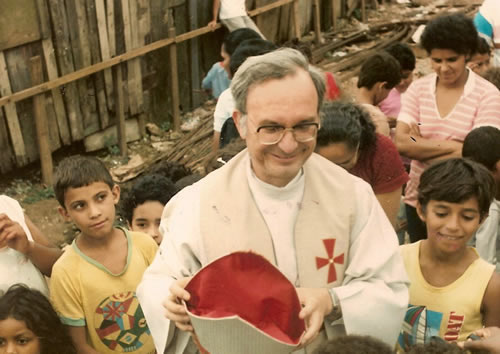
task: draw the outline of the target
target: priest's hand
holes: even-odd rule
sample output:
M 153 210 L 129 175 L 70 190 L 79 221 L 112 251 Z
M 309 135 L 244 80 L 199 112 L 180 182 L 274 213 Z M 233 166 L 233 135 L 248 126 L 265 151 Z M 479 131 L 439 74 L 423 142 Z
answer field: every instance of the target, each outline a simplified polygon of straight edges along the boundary
M 190 295 L 184 288 L 192 277 L 185 277 L 177 280 L 173 282 L 169 289 L 170 293 L 166 299 L 163 304 L 166 310 L 165 316 L 170 320 L 174 322 L 177 328 L 186 331 L 193 332 L 193 328 L 191 325 L 189 317 L 181 301 L 189 301 Z
M 297 293 L 300 301 L 303 308 L 299 314 L 300 318 L 305 320 L 306 330 L 301 342 L 301 346 L 305 346 L 312 342 L 319 333 L 323 325 L 324 317 L 332 311 L 333 307 L 332 301 L 327 288 L 297 288 Z

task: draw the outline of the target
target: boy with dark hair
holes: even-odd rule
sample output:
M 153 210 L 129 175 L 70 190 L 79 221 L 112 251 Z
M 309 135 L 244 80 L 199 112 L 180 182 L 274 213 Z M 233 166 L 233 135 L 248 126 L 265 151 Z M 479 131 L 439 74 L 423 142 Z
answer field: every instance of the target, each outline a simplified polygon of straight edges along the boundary
M 400 249 L 411 284 L 409 289 L 410 297 L 408 308 L 398 342 L 399 346 L 405 350 L 416 344 L 428 343 L 437 336 L 449 342 L 464 341 L 473 331 L 484 326 L 498 326 L 500 322 L 500 275 L 494 271 L 494 266 L 481 259 L 474 248 L 467 245 L 487 215 L 490 204 L 495 194 L 495 182 L 487 169 L 475 161 L 459 158 L 453 158 L 435 163 L 422 173 L 419 186 L 417 212 L 427 228 L 427 239 L 401 246 Z M 425 331 L 421 332 L 422 321 L 425 321 Z
M 475 236 L 475 246 L 479 254 L 482 258 L 496 266 L 497 272 L 500 271 L 500 264 L 498 261 L 500 258 L 500 159 L 500 130 L 494 127 L 484 126 L 472 130 L 465 138 L 462 151 L 462 155 L 475 161 L 486 167 L 492 174 L 497 187 L 497 191 L 494 199 L 489 208 L 488 216 L 476 233 Z
M 144 232 L 152 237 L 159 246 L 163 237 L 159 231 L 159 227 L 164 206 L 179 191 L 174 183 L 166 177 L 156 174 L 141 176 L 125 195 L 121 203 L 121 214 L 126 220 L 129 227 L 132 231 Z
M 491 54 L 491 49 L 490 47 L 484 38 L 480 37 L 478 39 L 478 44 L 476 50 L 472 55 L 468 63 L 468 67 L 472 70 L 479 75 L 483 75 L 487 71 L 490 66 Z
M 490 67 L 483 75 L 483 77 L 494 85 L 500 90 L 500 67 Z
M 95 157 L 74 156 L 62 160 L 56 170 L 54 190 L 60 204 L 59 212 L 68 221 L 73 221 L 81 232 L 53 267 L 51 283 L 51 300 L 63 323 L 68 326 L 70 334 L 79 352 L 90 353 L 113 353 L 118 352 L 143 353 L 154 353 L 153 341 L 135 292 L 144 271 L 152 261 L 158 248 L 155 242 L 147 235 L 114 227 L 115 215 L 115 208 L 120 196 L 120 188 L 113 181 L 105 165 Z
M 314 354 L 361 354 L 359 353 L 368 354 L 390 354 L 394 352 L 390 346 L 383 342 L 371 336 L 351 335 L 345 335 L 330 340 L 322 345 Z
M 401 81 L 391 90 L 386 98 L 378 104 L 379 107 L 384 114 L 388 117 L 391 128 L 395 127 L 397 118 L 401 109 L 401 96 L 407 89 L 413 80 L 413 74 L 416 64 L 416 58 L 413 52 L 409 46 L 403 43 L 398 42 L 385 49 L 385 51 L 394 57 L 399 62 L 401 69 Z
M 389 93 L 401 80 L 401 66 L 395 58 L 387 53 L 381 52 L 374 55 L 367 59 L 361 67 L 357 85 L 358 89 L 356 97 L 356 101 L 364 107 L 369 113 L 376 128 L 377 133 L 387 136 L 390 134 L 390 128 L 387 116 L 376 106 L 387 97 Z

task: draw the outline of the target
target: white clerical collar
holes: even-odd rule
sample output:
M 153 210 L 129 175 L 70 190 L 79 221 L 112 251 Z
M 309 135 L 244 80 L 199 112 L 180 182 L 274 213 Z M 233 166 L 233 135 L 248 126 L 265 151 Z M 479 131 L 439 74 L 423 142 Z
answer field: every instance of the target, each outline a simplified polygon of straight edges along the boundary
M 304 173 L 302 167 L 297 174 L 286 186 L 282 187 L 278 187 L 267 183 L 259 179 L 255 174 L 251 166 L 251 162 L 248 154 L 246 163 L 247 167 L 247 177 L 250 187 L 252 191 L 256 189 L 270 197 L 274 199 L 284 200 L 288 200 L 292 198 L 298 191 L 303 191 L 304 185 Z

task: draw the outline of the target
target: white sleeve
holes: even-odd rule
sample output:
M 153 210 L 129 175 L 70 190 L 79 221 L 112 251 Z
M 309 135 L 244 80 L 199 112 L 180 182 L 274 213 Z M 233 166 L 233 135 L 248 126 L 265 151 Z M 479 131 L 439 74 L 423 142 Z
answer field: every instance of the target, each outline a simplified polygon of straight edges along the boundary
M 230 88 L 229 88 L 222 92 L 218 99 L 214 113 L 214 131 L 220 132 L 225 121 L 232 116 L 235 106 L 233 97 Z
M 370 335 L 383 341 L 392 346 L 396 343 L 408 304 L 409 298 L 408 288 L 409 282 L 402 258 L 399 252 L 398 239 L 394 230 L 368 184 L 360 179 L 356 179 L 355 186 L 355 197 L 357 206 L 356 215 L 350 241 L 349 255 L 343 283 L 340 287 L 333 288 L 339 299 L 344 323 L 347 334 Z
M 12 198 L 5 195 L 0 195 L 0 213 L 5 213 L 11 220 L 16 222 L 20 224 L 24 231 L 29 241 L 33 241 L 33 238 L 29 229 L 26 223 L 23 210 L 21 206 L 18 201 Z
M 137 289 L 137 295 L 154 340 L 157 353 L 164 353 L 165 347 L 172 341 L 172 336 L 176 333 L 175 353 L 182 353 L 190 337 L 189 333 L 180 331 L 166 318 L 163 303 L 168 295 L 170 286 L 175 279 L 193 275 L 200 267 L 200 251 L 201 239 L 199 229 L 199 185 L 195 184 L 182 190 L 166 205 L 162 215 L 160 231 L 164 237 L 152 264 L 147 268 Z

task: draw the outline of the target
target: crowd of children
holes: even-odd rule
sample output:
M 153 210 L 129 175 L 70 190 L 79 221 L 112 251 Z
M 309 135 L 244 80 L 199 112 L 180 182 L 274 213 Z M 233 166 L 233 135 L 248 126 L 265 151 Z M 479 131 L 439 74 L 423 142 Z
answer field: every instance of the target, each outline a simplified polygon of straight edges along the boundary
M 321 113 L 321 126 L 317 134 L 316 152 L 369 183 L 390 222 L 396 229 L 403 195 L 410 240 L 400 239 L 400 251 L 410 282 L 408 307 L 396 345 L 397 351 L 415 353 L 462 353 L 464 348 L 500 354 L 500 90 L 500 67 L 491 67 L 490 55 L 498 53 L 497 26 L 485 10 L 493 1 L 487 0 L 474 21 L 483 37 L 479 37 L 473 21 L 461 14 L 439 16 L 428 23 L 421 37 L 421 44 L 428 53 L 434 73 L 412 82 L 416 59 L 406 44 L 398 43 L 368 58 L 361 67 L 355 102 L 324 103 Z M 180 189 L 195 180 L 177 183 L 188 171 L 174 178 L 159 169 L 138 179 L 120 200 L 121 191 L 102 162 L 95 157 L 73 156 L 61 161 L 56 169 L 54 189 L 62 218 L 73 223 L 80 231 L 70 246 L 63 252 L 51 243 L 25 214 L 17 200 L 0 194 L 0 353 L 155 353 L 155 342 L 135 292 L 144 272 L 153 261 L 164 236 L 160 226 L 165 205 Z M 232 31 L 225 37 L 221 50 L 222 61 L 214 64 L 202 85 L 218 100 L 214 116 L 213 153 L 239 135 L 231 118 L 235 107 L 230 87 L 231 79 L 246 58 L 275 50 L 276 46 L 251 29 L 243 28 L 248 21 L 243 4 L 215 0 L 214 17 L 210 24 L 214 28 L 221 5 L 220 19 Z M 323 344 L 315 353 L 390 353 L 396 350 L 372 337 L 352 335 L 335 338 Z M 117 212 L 124 219 L 127 227 L 116 227 Z M 231 156 L 245 147 L 239 139 Z

